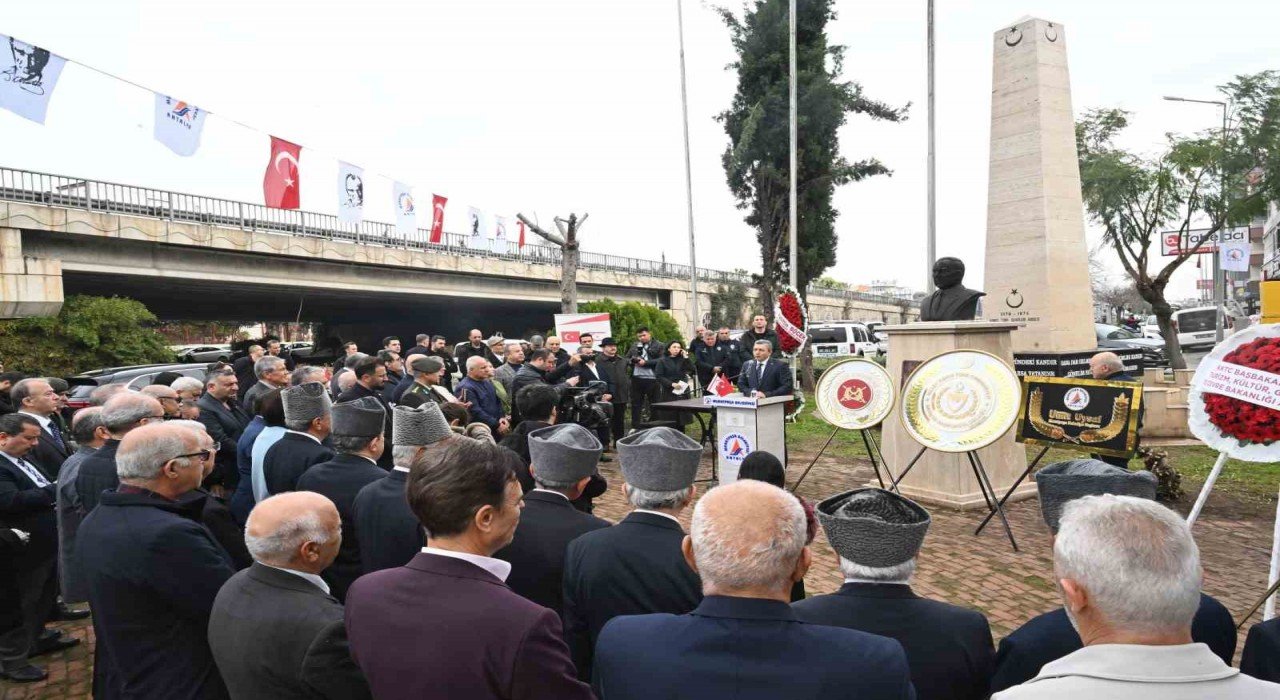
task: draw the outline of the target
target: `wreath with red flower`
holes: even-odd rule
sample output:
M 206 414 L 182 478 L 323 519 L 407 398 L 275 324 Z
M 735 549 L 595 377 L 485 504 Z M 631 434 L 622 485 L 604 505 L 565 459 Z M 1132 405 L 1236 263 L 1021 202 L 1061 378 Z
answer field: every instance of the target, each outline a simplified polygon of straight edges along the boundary
M 775 303 L 775 325 L 779 341 L 780 351 L 784 354 L 792 356 L 797 355 L 804 345 L 807 338 L 807 313 L 802 299 L 794 289 L 789 287 L 783 287 Z
M 1203 396 L 1204 408 L 1209 420 L 1222 434 L 1236 439 L 1241 447 L 1253 444 L 1270 445 L 1280 439 L 1280 411 L 1226 396 L 1205 392 Z M 1250 342 L 1241 344 L 1223 357 L 1222 361 L 1280 375 L 1280 337 L 1258 337 Z

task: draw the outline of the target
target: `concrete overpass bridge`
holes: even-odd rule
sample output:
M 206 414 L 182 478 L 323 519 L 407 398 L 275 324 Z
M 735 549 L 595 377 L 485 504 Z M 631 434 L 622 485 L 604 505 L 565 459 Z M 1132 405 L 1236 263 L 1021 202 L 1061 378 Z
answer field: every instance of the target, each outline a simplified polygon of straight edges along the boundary
M 312 321 L 352 329 L 352 334 L 394 332 L 409 336 L 424 330 L 458 336 L 476 325 L 519 333 L 550 327 L 559 306 L 559 248 L 537 244 L 493 250 L 469 247 L 463 235 L 448 232 L 441 244 L 429 244 L 426 228 L 401 237 L 392 225 L 369 221 L 347 225 L 331 215 L 276 209 L 249 203 L 0 167 L 0 318 L 55 314 L 66 294 L 120 295 L 140 300 L 162 319 L 215 320 Z M 667 310 L 684 327 L 690 327 L 689 266 L 584 252 L 578 276 L 580 298 L 645 302 Z M 814 288 L 809 293 L 812 319 L 854 318 L 895 322 L 916 317 L 919 305 L 892 297 Z M 748 281 L 733 273 L 699 269 L 700 309 L 710 309 L 710 294 L 725 282 Z

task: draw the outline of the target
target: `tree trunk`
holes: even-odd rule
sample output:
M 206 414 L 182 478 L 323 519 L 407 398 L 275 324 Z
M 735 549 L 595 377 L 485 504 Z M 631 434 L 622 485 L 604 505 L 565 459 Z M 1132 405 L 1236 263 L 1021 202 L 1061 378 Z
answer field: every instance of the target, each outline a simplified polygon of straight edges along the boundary
M 580 252 L 576 244 L 567 245 L 562 248 L 562 274 L 560 283 L 562 302 L 562 313 L 571 314 L 578 312 L 578 295 L 576 283 L 576 277 L 580 261 Z
M 801 386 L 803 390 L 812 394 L 815 384 L 815 379 L 813 362 L 813 358 L 810 345 L 806 343 L 801 352 L 800 358 L 800 374 Z
M 1182 353 L 1176 330 L 1173 326 L 1172 319 L 1173 308 L 1161 298 L 1159 302 L 1148 300 L 1156 316 L 1161 335 L 1165 342 L 1166 352 L 1171 369 L 1186 369 L 1186 361 Z

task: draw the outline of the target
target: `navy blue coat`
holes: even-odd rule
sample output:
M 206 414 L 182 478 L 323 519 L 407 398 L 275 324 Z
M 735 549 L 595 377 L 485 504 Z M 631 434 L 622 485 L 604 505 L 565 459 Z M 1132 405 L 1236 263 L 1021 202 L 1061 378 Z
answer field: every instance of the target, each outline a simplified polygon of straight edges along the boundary
M 121 441 L 109 438 L 98 450 L 83 459 L 75 483 L 75 489 L 84 512 L 89 513 L 95 508 L 103 491 L 114 490 L 119 483 L 116 468 L 116 455 Z
M 969 609 L 919 597 L 906 584 L 846 583 L 839 591 L 830 595 L 815 596 L 793 604 L 797 617 L 805 622 L 854 629 L 895 639 L 902 644 L 907 656 L 913 684 L 920 697 L 932 700 L 981 700 L 989 695 L 988 687 L 994 668 L 994 646 L 988 620 L 980 613 Z
M 683 614 L 693 610 L 702 601 L 701 580 L 684 559 L 681 547 L 685 534 L 679 523 L 655 513 L 633 512 L 615 526 L 589 532 L 572 541 L 567 549 L 564 570 L 564 632 L 580 677 L 588 679 L 592 664 L 592 652 L 601 629 L 615 616 L 654 613 Z
M 267 451 L 263 460 L 263 474 L 268 493 L 273 495 L 284 492 L 297 490 L 297 484 L 300 477 L 312 466 L 333 459 L 333 451 L 308 435 L 288 432 Z
M 201 504 L 195 501 L 173 502 L 152 494 L 110 492 L 102 494 L 99 505 L 86 517 L 78 531 L 74 557 L 87 583 L 96 639 L 94 678 L 95 698 L 227 698 L 227 692 L 215 664 L 207 639 L 208 620 L 219 589 L 235 573 L 229 556 L 199 521 Z
M 993 693 L 1024 683 L 1037 675 L 1045 664 L 1057 660 L 1083 648 L 1083 644 L 1064 610 L 1059 608 L 1032 619 L 1000 641 L 996 656 L 996 671 L 990 687 Z M 1227 664 L 1231 665 L 1237 641 L 1235 625 L 1230 613 L 1219 601 L 1202 593 L 1199 608 L 1192 622 L 1192 638 L 1194 642 L 1204 643 Z
M 693 612 L 684 615 L 656 614 L 615 618 L 601 631 L 596 650 L 593 685 L 600 700 L 697 700 L 729 698 L 736 700 L 840 700 L 910 700 L 916 697 L 911 683 L 906 655 L 898 641 L 854 630 L 810 624 L 800 621 L 788 604 L 777 600 L 708 596 Z
M 563 575 L 566 551 L 570 542 L 585 533 L 608 527 L 609 522 L 575 509 L 567 497 L 557 493 L 535 490 L 526 493 L 520 519 L 511 543 L 492 556 L 512 564 L 512 570 L 505 583 L 515 592 L 531 601 L 560 613 L 563 607 Z
M 490 381 L 479 382 L 469 377 L 465 377 L 458 383 L 456 395 L 463 401 L 471 403 L 470 414 L 473 421 L 480 422 L 488 426 L 496 433 L 500 421 L 504 414 L 496 390 Z
M 408 505 L 406 492 L 407 472 L 392 469 L 388 475 L 361 488 L 353 502 L 353 516 L 363 572 L 367 573 L 405 565 L 418 554 L 426 542 L 421 524 Z
M 1280 682 L 1280 617 L 1256 624 L 1249 631 L 1242 655 L 1240 666 L 1240 671 L 1257 679 L 1273 682 Z
M 750 396 L 753 392 L 758 390 L 764 393 L 766 397 L 773 397 L 789 395 L 793 392 L 791 372 L 787 364 L 771 357 L 766 362 L 761 377 L 757 380 L 757 368 L 759 363 L 754 359 L 745 363 L 739 375 L 737 385 L 740 391 L 744 394 Z
M 297 490 L 302 491 L 312 491 L 325 496 L 334 502 L 341 519 L 342 540 L 339 552 L 333 564 L 321 574 L 330 586 L 334 597 L 340 601 L 345 600 L 346 591 L 354 580 L 363 573 L 359 543 L 354 521 L 354 503 L 357 495 L 363 487 L 387 476 L 387 472 L 374 463 L 359 455 L 339 454 L 329 461 L 318 464 L 307 470 L 297 482 Z

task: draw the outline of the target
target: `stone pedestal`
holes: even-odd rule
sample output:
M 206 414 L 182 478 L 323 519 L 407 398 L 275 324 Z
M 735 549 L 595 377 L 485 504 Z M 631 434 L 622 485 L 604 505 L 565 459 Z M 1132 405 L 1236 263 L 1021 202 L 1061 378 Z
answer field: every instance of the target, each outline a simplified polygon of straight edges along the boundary
M 907 374 L 919 363 L 943 352 L 962 349 L 980 350 L 996 356 L 1013 366 L 1012 333 L 1018 329 L 1018 324 L 971 321 L 967 322 L 923 322 L 882 327 L 890 336 L 887 368 L 896 386 L 902 387 Z M 979 486 L 964 453 L 942 453 L 930 450 L 918 461 L 900 487 L 904 495 L 926 503 L 963 509 L 986 508 Z M 1027 466 L 1024 446 L 1014 441 L 1016 426 L 998 440 L 978 453 L 998 494 L 1002 495 Z M 899 418 L 900 403 L 883 425 L 882 446 L 885 459 L 895 475 L 899 474 L 922 447 L 908 435 Z M 1025 482 L 1013 499 L 1024 498 L 1035 493 L 1034 483 Z
M 24 255 L 22 248 L 22 233 L 18 229 L 0 228 L 0 317 L 5 319 L 57 315 L 63 303 L 63 292 L 61 262 L 55 259 L 47 259 Z
M 1020 353 L 1082 352 L 1096 348 L 1079 173 L 1064 29 L 1059 23 L 1027 18 L 994 34 L 989 182 L 983 314 L 989 320 L 1024 324 L 1013 335 L 1013 350 Z

